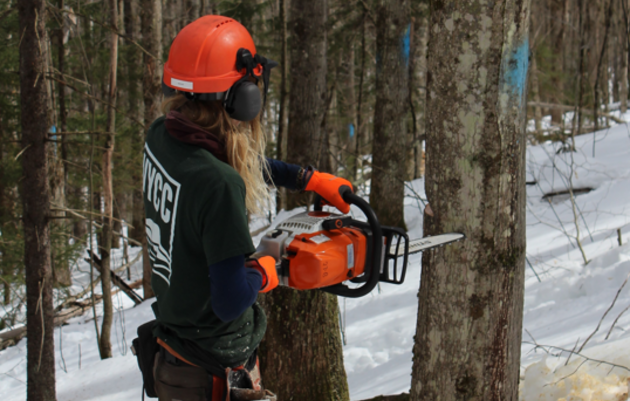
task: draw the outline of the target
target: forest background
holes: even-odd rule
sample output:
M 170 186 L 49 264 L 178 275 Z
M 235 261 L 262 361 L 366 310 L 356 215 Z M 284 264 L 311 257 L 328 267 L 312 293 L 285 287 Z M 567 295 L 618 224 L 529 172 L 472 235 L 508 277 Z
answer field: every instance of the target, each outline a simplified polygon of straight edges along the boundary
M 429 7 L 428 1 L 411 0 L 407 5 L 409 23 L 403 26 L 400 47 L 408 60 L 404 85 L 382 89 L 377 86 L 379 14 L 379 2 L 370 0 L 348 1 L 261 0 L 229 1 L 190 0 L 174 1 L 144 0 L 96 1 L 52 0 L 40 18 L 45 24 L 45 75 L 38 78 L 45 82 L 48 136 L 48 171 L 51 260 L 57 308 L 77 297 L 66 292 L 75 262 L 87 248 L 94 247 L 94 284 L 99 283 L 99 268 L 121 269 L 125 266 L 109 266 L 110 247 L 146 246 L 142 202 L 142 148 L 147 127 L 159 114 L 161 69 L 173 39 L 182 27 L 204 14 L 221 14 L 237 19 L 251 31 L 259 53 L 280 62 L 279 71 L 274 72 L 262 120 L 269 138 L 268 156 L 302 164 L 311 164 L 349 179 L 359 188 L 370 193 L 365 184 L 377 172 L 390 171 L 398 185 L 421 176 L 424 171 L 425 108 Z M 531 4 L 529 44 L 528 115 L 535 120 L 536 130 L 527 137 L 530 144 L 546 140 L 567 142 L 570 135 L 595 131 L 606 126 L 610 104 L 617 102 L 622 113 L 627 110 L 628 86 L 629 4 L 627 0 L 539 0 Z M 8 311 L 0 321 L 0 330 L 20 326 L 25 318 L 26 282 L 23 219 L 22 154 L 19 50 L 23 36 L 19 33 L 18 1 L 2 0 L 0 4 L 0 241 L 1 302 Z M 308 107 L 291 111 L 292 92 L 300 84 L 312 85 L 318 126 L 313 134 L 319 146 L 316 151 L 301 149 L 296 138 L 307 133 L 297 122 L 308 120 Z M 379 145 L 374 126 L 384 102 L 383 92 L 404 93 L 405 102 L 391 118 L 398 121 L 396 132 L 390 132 L 390 141 L 399 145 L 398 151 Z M 370 199 L 383 223 L 400 226 L 401 212 L 381 205 L 401 205 L 402 191 L 382 191 Z M 304 32 L 318 31 L 319 59 L 303 60 Z M 290 10 L 307 10 L 315 4 L 323 4 L 323 13 L 315 13 L 299 23 L 292 19 Z M 291 208 L 303 200 L 279 191 L 277 208 Z M 316 83 L 301 75 L 316 64 L 322 68 L 324 79 Z M 102 358 L 111 355 L 105 318 L 100 337 Z M 148 260 L 142 285 L 144 298 L 151 297 Z M 565 111 L 576 111 L 577 118 L 568 123 L 563 117 Z M 551 126 L 543 129 L 542 115 L 552 115 Z M 107 274 L 102 285 L 111 287 Z

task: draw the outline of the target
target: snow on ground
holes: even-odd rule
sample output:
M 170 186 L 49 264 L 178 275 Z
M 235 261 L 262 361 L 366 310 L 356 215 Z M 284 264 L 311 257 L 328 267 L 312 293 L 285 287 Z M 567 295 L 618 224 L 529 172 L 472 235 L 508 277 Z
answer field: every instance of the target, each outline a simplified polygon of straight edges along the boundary
M 563 152 L 558 144 L 547 143 L 528 148 L 527 259 L 521 374 L 521 400 L 559 400 L 586 401 L 627 399 L 630 362 L 630 311 L 623 313 L 630 305 L 630 284 L 620 288 L 630 272 L 630 245 L 618 246 L 618 229 L 625 245 L 630 240 L 630 127 L 621 125 L 594 134 L 579 136 L 576 141 L 577 153 Z M 410 390 L 411 352 L 415 331 L 420 270 L 420 255 L 414 255 L 411 259 L 406 281 L 401 287 L 382 283 L 378 290 L 360 299 L 339 299 L 345 342 L 344 355 L 352 399 L 361 400 L 381 394 L 394 394 Z M 69 325 L 55 329 L 58 400 L 138 400 L 141 396 L 141 379 L 135 359 L 128 350 L 138 325 L 152 318 L 150 300 L 137 307 L 123 294 L 116 294 L 115 302 L 116 313 L 112 338 L 114 358 L 100 362 L 96 345 L 92 313 L 71 320 Z M 25 400 L 26 339 L 17 345 L 0 352 L 0 400 Z M 406 223 L 412 239 L 422 235 L 423 180 L 408 183 L 405 204 Z M 575 211 L 568 196 L 543 199 L 544 194 L 566 190 L 570 176 L 575 189 L 592 189 L 575 197 Z M 77 293 L 88 281 L 87 266 L 80 262 L 75 275 Z M 579 239 L 589 263 L 585 265 L 577 243 L 575 220 L 579 226 Z M 275 221 L 282 220 L 299 211 L 281 212 Z M 253 222 L 253 231 L 264 227 L 267 223 L 260 220 Z M 140 263 L 134 263 L 132 273 L 137 277 L 141 271 Z M 130 259 L 136 256 L 137 249 L 131 248 Z M 569 356 L 571 350 L 579 351 L 579 355 Z M 120 265 L 121 253 L 114 254 Z M 358 209 L 351 212 L 359 217 Z

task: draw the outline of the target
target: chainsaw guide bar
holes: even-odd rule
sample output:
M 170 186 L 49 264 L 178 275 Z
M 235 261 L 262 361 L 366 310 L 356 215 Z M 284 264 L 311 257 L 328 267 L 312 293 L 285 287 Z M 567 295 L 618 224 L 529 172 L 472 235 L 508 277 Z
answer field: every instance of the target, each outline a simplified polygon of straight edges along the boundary
M 421 252 L 427 250 L 439 247 L 465 239 L 465 235 L 461 233 L 447 233 L 438 235 L 426 237 L 410 240 L 408 252 L 409 255 Z M 405 250 L 401 248 L 397 253 L 394 245 L 392 245 L 389 252 L 398 256 L 404 256 Z

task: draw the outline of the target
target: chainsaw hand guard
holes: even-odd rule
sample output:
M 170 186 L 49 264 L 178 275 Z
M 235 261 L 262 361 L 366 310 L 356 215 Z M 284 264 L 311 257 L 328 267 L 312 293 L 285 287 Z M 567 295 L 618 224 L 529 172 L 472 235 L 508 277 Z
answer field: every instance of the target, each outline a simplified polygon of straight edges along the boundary
M 366 283 L 357 288 L 351 288 L 341 283 L 331 286 L 322 288 L 322 290 L 336 295 L 353 298 L 365 296 L 373 290 L 379 282 L 380 274 L 379 268 L 382 257 L 383 235 L 382 230 L 377 217 L 369 205 L 364 199 L 350 191 L 347 190 L 342 193 L 343 200 L 349 204 L 354 204 L 364 213 L 368 220 L 368 224 L 371 232 L 370 241 L 367 248 L 371 250 L 371 258 L 367 258 L 364 273 L 364 277 L 362 281 Z M 321 201 L 318 206 L 316 202 L 315 210 L 321 210 Z

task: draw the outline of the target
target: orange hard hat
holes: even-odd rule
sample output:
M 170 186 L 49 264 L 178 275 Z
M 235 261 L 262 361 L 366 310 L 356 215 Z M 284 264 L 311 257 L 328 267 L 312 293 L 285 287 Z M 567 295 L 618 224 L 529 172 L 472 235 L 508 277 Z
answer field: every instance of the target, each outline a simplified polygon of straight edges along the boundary
M 265 100 L 269 84 L 270 69 L 277 66 L 276 62 L 257 55 L 253 39 L 245 27 L 233 19 L 221 16 L 209 15 L 198 19 L 183 28 L 173 41 L 167 61 L 164 66 L 162 88 L 165 95 L 173 95 L 176 91 L 183 92 L 189 100 L 213 101 L 223 99 L 223 105 L 232 118 L 243 121 L 249 121 L 256 117 L 261 108 L 260 93 L 256 85 L 260 77 L 263 81 L 265 88 Z
M 166 86 L 176 90 L 195 93 L 214 93 L 225 92 L 237 81 L 243 77 L 244 73 L 236 69 L 237 52 L 241 47 L 249 50 L 252 54 L 256 54 L 256 49 L 252 37 L 244 26 L 232 19 L 224 16 L 209 15 L 200 18 L 184 27 L 175 38 L 172 44 L 168 59 L 164 66 L 164 74 L 163 81 Z M 253 72 L 259 77 L 262 73 L 262 66 L 258 65 Z

